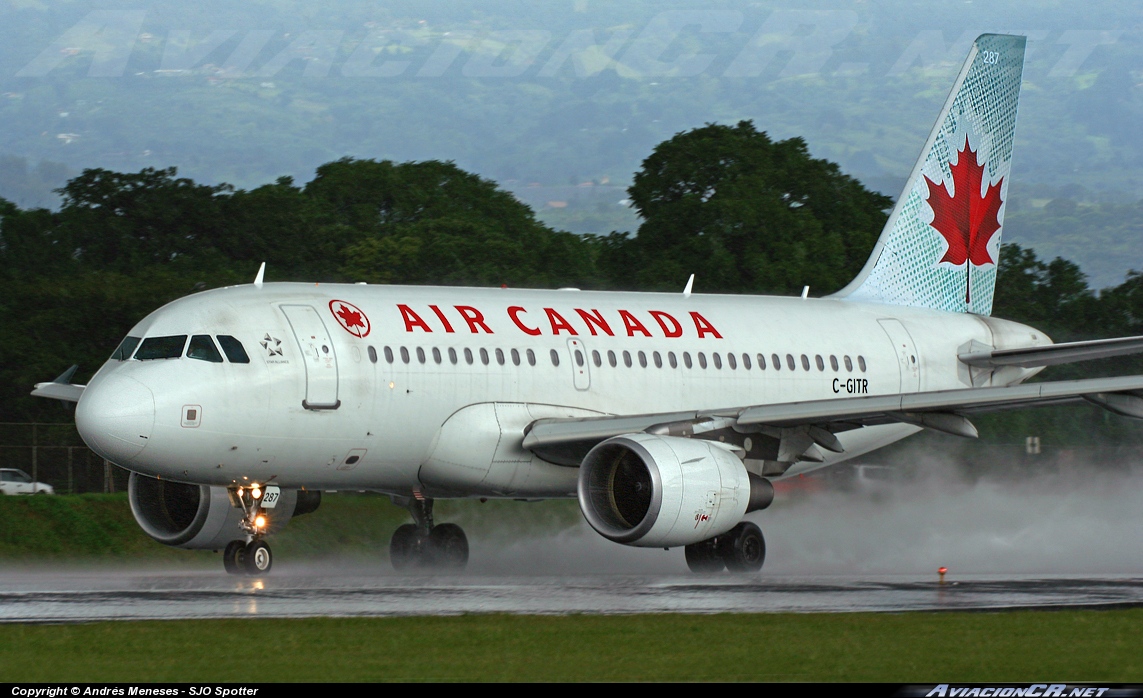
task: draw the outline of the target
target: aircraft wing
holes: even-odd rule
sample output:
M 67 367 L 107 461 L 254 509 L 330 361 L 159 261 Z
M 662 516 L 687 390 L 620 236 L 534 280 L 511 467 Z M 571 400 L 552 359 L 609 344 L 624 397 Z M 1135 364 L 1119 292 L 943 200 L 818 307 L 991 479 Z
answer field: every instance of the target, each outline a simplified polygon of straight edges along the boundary
M 31 393 L 32 396 L 48 398 L 74 403 L 78 402 L 86 386 L 70 383 L 79 366 L 74 365 L 52 381 L 37 383 Z
M 995 411 L 1087 401 L 1121 415 L 1143 419 L 1143 375 L 1026 384 L 1004 387 L 974 388 L 771 404 L 712 410 L 568 419 L 539 419 L 526 430 L 522 446 L 526 449 L 548 453 L 569 453 L 618 435 L 643 431 L 668 435 L 693 436 L 706 432 L 737 428 L 802 429 L 813 444 L 841 453 L 841 444 L 832 434 L 865 426 L 894 423 L 912 424 L 962 436 L 975 437 L 977 431 L 965 415 Z
M 998 368 L 1008 366 L 1028 368 L 1053 365 L 1125 355 L 1143 352 L 1143 336 L 1084 341 L 1015 349 L 971 352 L 963 353 L 958 356 L 960 361 L 971 366 L 983 368 Z

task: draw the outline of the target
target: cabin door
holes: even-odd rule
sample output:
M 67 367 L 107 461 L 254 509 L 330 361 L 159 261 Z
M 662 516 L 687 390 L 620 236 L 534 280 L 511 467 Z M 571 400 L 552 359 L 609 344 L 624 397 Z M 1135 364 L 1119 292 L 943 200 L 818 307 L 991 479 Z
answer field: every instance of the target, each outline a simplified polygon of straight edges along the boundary
M 306 373 L 306 392 L 302 407 L 313 410 L 328 409 L 336 409 L 341 405 L 338 396 L 338 367 L 334 347 L 329 334 L 320 316 L 311 305 L 281 305 L 281 309 L 288 319 L 302 355 Z

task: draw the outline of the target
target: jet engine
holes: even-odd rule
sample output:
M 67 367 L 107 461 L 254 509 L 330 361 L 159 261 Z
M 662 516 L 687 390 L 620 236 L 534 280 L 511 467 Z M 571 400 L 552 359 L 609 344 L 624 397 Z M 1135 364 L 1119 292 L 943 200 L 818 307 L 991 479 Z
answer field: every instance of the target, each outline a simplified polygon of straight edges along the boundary
M 718 442 L 643 433 L 634 433 L 611 438 L 593 447 L 581 464 L 578 483 L 578 497 L 581 509 L 589 524 L 599 533 L 612 541 L 639 547 L 667 547 L 693 544 L 727 532 L 740 522 L 745 513 L 766 508 L 773 500 L 773 488 L 769 481 L 748 472 L 738 456 Z
M 223 549 L 230 541 L 246 539 L 246 535 L 240 527 L 244 510 L 233 505 L 227 488 L 187 484 L 153 478 L 132 472 L 129 479 L 129 502 L 135 519 L 147 535 L 162 544 L 189 549 Z M 293 517 L 316 510 L 320 502 L 320 492 L 282 489 L 277 507 L 269 510 L 268 532 L 272 533 L 282 528 Z

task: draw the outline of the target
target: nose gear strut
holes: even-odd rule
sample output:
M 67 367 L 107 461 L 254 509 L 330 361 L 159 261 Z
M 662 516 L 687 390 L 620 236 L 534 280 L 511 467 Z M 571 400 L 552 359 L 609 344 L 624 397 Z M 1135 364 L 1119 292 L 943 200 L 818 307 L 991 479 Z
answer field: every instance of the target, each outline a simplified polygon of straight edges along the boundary
M 228 489 L 233 504 L 242 508 L 245 515 L 239 525 L 246 534 L 245 540 L 233 540 L 227 546 L 223 554 L 224 567 L 228 574 L 244 574 L 255 576 L 269 573 L 273 562 L 271 549 L 263 539 L 269 527 L 269 515 L 266 510 L 276 504 L 280 491 L 277 486 L 262 487 L 256 483 L 249 486 Z

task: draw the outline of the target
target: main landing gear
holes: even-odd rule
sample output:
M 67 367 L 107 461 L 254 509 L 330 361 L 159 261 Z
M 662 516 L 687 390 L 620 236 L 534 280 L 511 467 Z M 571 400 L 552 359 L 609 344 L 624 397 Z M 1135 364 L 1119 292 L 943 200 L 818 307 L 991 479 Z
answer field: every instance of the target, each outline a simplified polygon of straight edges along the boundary
M 743 521 L 726 533 L 685 547 L 685 555 L 688 566 L 692 572 L 709 574 L 720 572 L 725 568 L 733 573 L 755 572 L 761 569 L 765 558 L 765 543 L 761 530 L 756 524 Z
M 469 552 L 467 538 L 459 525 L 448 523 L 433 525 L 433 499 L 410 499 L 403 501 L 394 498 L 394 503 L 403 504 L 411 513 L 415 523 L 400 525 L 392 536 L 390 544 L 390 560 L 396 571 L 417 567 L 450 570 L 461 570 L 466 566 Z
M 271 549 L 263 539 L 269 523 L 267 515 L 262 505 L 264 489 L 256 484 L 249 487 L 241 487 L 231 490 L 231 495 L 237 499 L 245 514 L 240 526 L 247 535 L 247 540 L 232 540 L 225 548 L 223 556 L 224 568 L 228 574 L 257 576 L 270 573 L 273 561 Z

